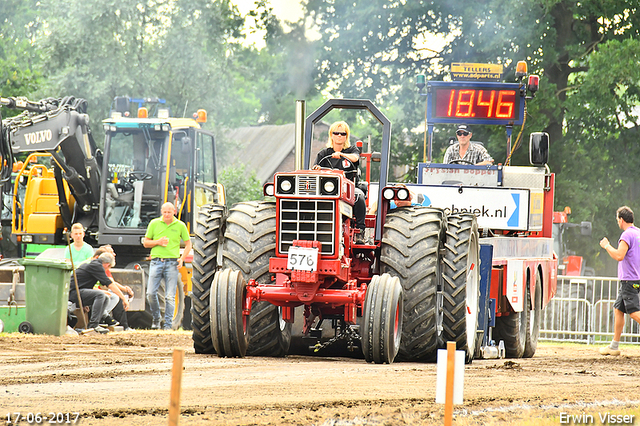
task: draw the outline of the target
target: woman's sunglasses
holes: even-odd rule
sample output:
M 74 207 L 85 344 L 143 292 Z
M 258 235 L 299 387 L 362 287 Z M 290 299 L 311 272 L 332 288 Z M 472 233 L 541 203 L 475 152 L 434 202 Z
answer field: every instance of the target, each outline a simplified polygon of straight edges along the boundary
M 333 135 L 340 136 L 347 136 L 347 133 L 345 132 L 333 132 Z
M 468 136 L 469 134 L 469 132 L 460 130 L 455 133 L 459 136 Z

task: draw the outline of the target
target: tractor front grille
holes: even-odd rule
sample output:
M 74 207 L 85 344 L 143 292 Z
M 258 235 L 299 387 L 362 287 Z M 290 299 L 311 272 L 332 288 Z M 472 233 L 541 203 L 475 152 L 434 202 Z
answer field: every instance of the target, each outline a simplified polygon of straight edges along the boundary
M 300 175 L 298 178 L 298 194 L 303 195 L 317 195 L 317 182 L 318 176 L 304 176 Z
M 279 232 L 279 253 L 287 253 L 294 240 L 320 241 L 322 244 L 322 254 L 330 256 L 335 254 L 335 206 L 336 200 L 310 200 L 280 199 Z

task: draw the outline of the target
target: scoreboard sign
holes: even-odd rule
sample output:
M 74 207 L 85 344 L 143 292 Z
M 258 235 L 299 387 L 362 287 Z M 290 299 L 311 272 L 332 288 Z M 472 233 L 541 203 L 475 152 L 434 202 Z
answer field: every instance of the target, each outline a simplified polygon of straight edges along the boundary
M 427 120 L 428 124 L 445 123 L 486 124 L 505 125 L 521 125 L 524 117 L 525 93 L 524 87 L 517 83 L 508 83 L 456 81 L 448 82 L 433 81 L 427 83 Z

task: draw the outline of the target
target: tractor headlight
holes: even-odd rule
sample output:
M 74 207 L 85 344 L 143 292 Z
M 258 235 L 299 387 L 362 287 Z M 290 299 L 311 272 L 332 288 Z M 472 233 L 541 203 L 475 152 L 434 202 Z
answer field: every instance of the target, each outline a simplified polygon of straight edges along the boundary
M 281 183 L 281 188 L 282 192 L 288 192 L 291 190 L 292 186 L 291 182 L 288 180 L 283 180 Z
M 294 190 L 295 176 L 278 176 L 277 181 L 277 185 L 276 189 L 278 194 L 293 194 Z
M 321 195 L 330 196 L 338 194 L 338 179 L 333 177 L 329 178 L 321 178 Z
M 265 183 L 263 190 L 263 194 L 266 196 L 273 196 L 275 193 L 275 188 L 273 183 L 267 183 L 266 185 Z
M 399 188 L 397 192 L 397 198 L 400 200 L 405 200 L 409 199 L 409 191 L 405 188 Z
M 385 188 L 382 194 L 384 199 L 388 200 L 392 200 L 393 199 L 395 195 L 395 191 L 391 188 Z
M 323 188 L 325 192 L 330 193 L 334 191 L 335 190 L 335 186 L 334 182 L 330 181 L 325 181 L 327 182 L 324 182 Z

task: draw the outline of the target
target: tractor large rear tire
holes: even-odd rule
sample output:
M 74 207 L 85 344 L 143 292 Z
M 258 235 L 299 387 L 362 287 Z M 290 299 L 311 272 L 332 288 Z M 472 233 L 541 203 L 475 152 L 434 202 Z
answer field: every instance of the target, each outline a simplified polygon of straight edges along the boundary
M 236 203 L 230 211 L 226 223 L 225 239 L 222 246 L 223 254 L 223 268 L 230 268 L 241 272 L 245 280 L 255 279 L 259 284 L 270 284 L 273 276 L 269 271 L 269 258 L 275 257 L 276 237 L 276 214 L 275 203 L 265 201 Z M 247 355 L 279 357 L 285 356 L 288 352 L 291 340 L 291 324 L 283 321 L 279 307 L 267 302 L 253 302 L 250 318 L 250 340 Z
M 473 214 L 456 214 L 449 216 L 445 244 L 445 253 L 443 257 L 443 331 L 442 336 L 444 341 L 456 341 L 456 349 L 465 351 L 466 362 L 471 362 L 475 356 L 477 339 L 480 277 L 479 272 L 479 245 L 477 220 Z
M 402 335 L 398 358 L 407 361 L 435 361 L 442 328 L 442 313 L 439 301 L 438 288 L 441 278 L 441 267 L 440 250 L 443 245 L 446 227 L 446 219 L 443 210 L 418 206 L 397 208 L 386 215 L 383 232 L 381 250 L 381 272 L 398 277 L 403 288 L 404 301 Z
M 246 282 L 239 271 L 225 269 L 216 273 L 211 285 L 210 298 L 210 306 L 216 308 L 210 310 L 210 325 L 212 341 L 216 353 L 221 357 L 245 357 L 247 349 L 249 337 L 248 317 L 243 314 L 243 305 L 246 295 Z
M 398 352 L 400 344 L 402 325 L 402 308 L 403 304 L 402 287 L 397 277 L 391 277 L 388 273 L 381 276 L 374 275 L 367 289 L 363 311 L 362 328 L 362 349 L 366 362 L 383 363 L 392 363 Z
M 218 249 L 219 238 L 225 215 L 225 207 L 218 205 L 206 205 L 201 207 L 197 218 L 194 232 L 195 236 L 193 246 L 194 253 L 193 258 L 192 292 L 191 299 L 191 314 L 192 334 L 195 352 L 201 354 L 210 354 L 215 353 L 211 339 L 210 320 L 210 289 L 217 267 L 217 262 L 216 258 Z
M 540 274 L 537 270 L 535 273 L 535 294 L 532 300 L 528 284 L 527 286 L 527 296 L 525 300 L 527 304 L 531 304 L 534 308 L 529 311 L 527 333 L 523 358 L 529 358 L 533 357 L 536 351 L 539 337 L 542 312 L 542 291 Z

